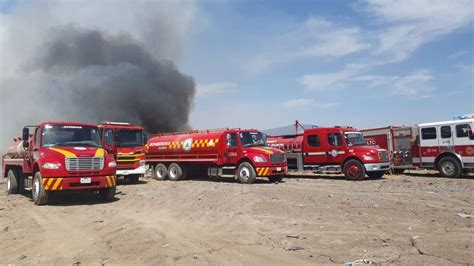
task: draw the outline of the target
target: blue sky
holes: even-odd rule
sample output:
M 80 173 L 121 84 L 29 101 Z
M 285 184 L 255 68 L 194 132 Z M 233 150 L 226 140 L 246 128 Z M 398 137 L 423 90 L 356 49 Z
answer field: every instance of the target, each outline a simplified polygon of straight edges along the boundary
M 156 6 L 149 1 L 106 0 L 94 2 L 80 0 L 39 2 L 32 1 L 0 0 L 0 15 L 18 12 L 25 21 L 21 26 L 42 28 L 59 22 L 103 29 L 112 33 L 128 32 L 138 40 L 146 43 L 154 56 L 173 60 L 181 71 L 193 77 L 197 85 L 197 93 L 189 122 L 194 128 L 249 127 L 264 129 L 291 124 L 297 119 L 304 123 L 322 125 L 351 125 L 361 129 L 398 124 L 412 124 L 450 119 L 454 116 L 474 112 L 474 0 L 447 1 L 443 0 L 357 1 L 328 0 L 220 1 L 156 1 Z M 20 4 L 36 5 L 33 19 L 15 9 Z M 169 27 L 144 30 L 142 21 L 147 19 Z M 150 41 L 150 32 L 167 35 L 172 40 L 161 40 L 159 44 Z M 0 22 L 0 42 L 4 30 Z
M 474 10 L 473 1 L 230 1 L 204 2 L 200 7 L 206 19 L 206 25 L 195 34 L 184 58 L 183 70 L 194 76 L 198 85 L 198 93 L 191 119 L 193 125 L 200 128 L 230 126 L 265 128 L 289 124 L 294 120 L 321 125 L 351 125 L 361 128 L 384 126 L 394 124 L 411 124 L 449 119 L 456 115 L 474 112 L 474 28 L 473 24 Z

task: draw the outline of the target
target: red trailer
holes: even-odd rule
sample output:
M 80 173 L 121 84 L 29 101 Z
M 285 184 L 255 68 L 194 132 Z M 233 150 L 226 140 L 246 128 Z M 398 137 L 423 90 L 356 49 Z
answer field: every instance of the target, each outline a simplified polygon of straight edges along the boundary
M 70 190 L 96 190 L 104 200 L 112 200 L 115 195 L 115 189 L 116 183 L 115 179 L 116 163 L 112 155 L 110 155 L 102 148 L 99 129 L 96 125 L 67 122 L 48 122 L 37 125 L 24 127 L 22 138 L 15 139 L 15 143 L 9 149 L 7 153 L 2 156 L 3 174 L 7 181 L 7 189 L 9 194 L 21 193 L 25 190 L 31 191 L 33 200 L 36 205 L 47 204 L 49 193 Z M 29 129 L 34 129 L 31 136 Z
M 364 178 L 366 174 L 372 178 L 381 178 L 389 169 L 389 159 L 387 150 L 368 146 L 364 140 L 362 134 L 353 128 L 347 127 L 329 127 L 327 128 L 317 128 L 305 129 L 303 134 L 269 137 L 268 140 L 270 146 L 284 150 L 288 163 L 289 169 L 299 171 L 307 171 L 321 173 L 344 173 L 347 179 L 354 180 L 360 180 Z
M 287 172 L 287 165 L 283 152 L 277 149 L 269 148 L 264 134 L 256 130 L 228 129 L 216 130 L 193 131 L 184 133 L 176 133 L 156 135 L 150 139 L 145 147 L 146 159 L 147 164 L 151 166 L 154 177 L 160 180 L 168 178 L 174 181 L 204 173 L 212 177 L 231 177 L 237 179 L 242 183 L 253 183 L 257 177 L 266 177 L 272 182 L 280 181 Z
M 472 171 L 474 168 L 474 135 L 472 131 L 474 124 L 473 118 L 455 120 L 421 124 L 414 126 L 390 127 L 362 130 L 365 138 L 368 144 L 380 146 L 389 150 L 391 157 L 391 166 L 395 173 L 401 173 L 407 169 L 419 168 L 434 169 L 438 170 L 443 176 L 450 177 L 459 177 L 463 172 Z

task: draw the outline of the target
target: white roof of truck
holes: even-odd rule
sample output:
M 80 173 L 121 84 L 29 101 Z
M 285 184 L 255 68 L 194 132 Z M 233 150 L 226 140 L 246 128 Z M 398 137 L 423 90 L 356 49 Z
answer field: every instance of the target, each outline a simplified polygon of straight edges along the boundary
M 472 124 L 474 121 L 474 119 L 459 119 L 461 120 L 457 120 L 443 121 L 439 122 L 425 123 L 419 124 L 419 127 L 438 126 L 447 125 L 467 124 L 466 123 Z

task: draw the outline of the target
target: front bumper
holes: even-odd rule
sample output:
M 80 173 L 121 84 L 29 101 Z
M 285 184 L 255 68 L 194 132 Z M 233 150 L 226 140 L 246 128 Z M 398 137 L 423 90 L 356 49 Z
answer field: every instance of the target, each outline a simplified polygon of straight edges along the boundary
M 135 174 L 144 175 L 146 172 L 146 167 L 144 166 L 140 166 L 140 167 L 133 169 L 117 169 L 116 171 L 116 175 L 121 176 L 131 175 Z
M 379 171 L 383 171 L 388 172 L 390 169 L 390 162 L 384 162 L 380 163 L 372 163 L 364 164 L 365 168 L 367 172 Z
M 53 178 L 43 177 L 42 180 L 43 184 L 46 191 L 51 191 L 74 190 L 89 190 L 107 188 L 116 186 L 116 176 L 111 175 L 109 176 L 103 176 L 81 177 L 68 177 L 64 178 L 60 177 L 51 177 Z
M 256 172 L 257 176 L 261 177 L 279 175 L 286 175 L 288 168 L 287 170 L 287 166 L 273 166 L 269 167 L 256 167 Z

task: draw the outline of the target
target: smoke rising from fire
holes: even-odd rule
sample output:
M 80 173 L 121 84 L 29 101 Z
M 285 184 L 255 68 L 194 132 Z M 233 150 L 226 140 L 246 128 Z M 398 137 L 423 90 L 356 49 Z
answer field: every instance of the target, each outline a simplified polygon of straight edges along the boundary
M 19 135 L 22 126 L 46 120 L 82 121 L 96 123 L 104 120 L 129 122 L 143 126 L 150 132 L 181 130 L 188 127 L 188 116 L 192 108 L 195 86 L 193 79 L 179 70 L 173 61 L 178 60 L 189 35 L 189 29 L 195 16 L 192 2 L 185 8 L 179 2 L 165 3 L 105 1 L 97 5 L 90 2 L 73 1 L 72 2 L 22 3 L 6 14 L 1 14 L 0 39 L 1 72 L 0 81 L 1 148 L 5 147 L 13 137 Z M 76 13 L 74 8 L 84 4 Z

